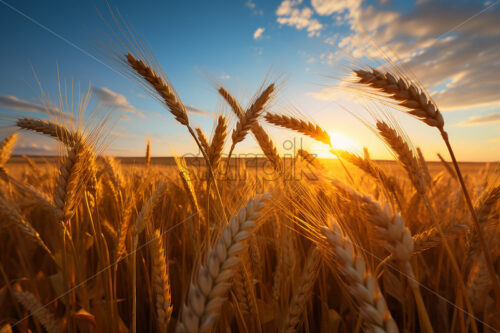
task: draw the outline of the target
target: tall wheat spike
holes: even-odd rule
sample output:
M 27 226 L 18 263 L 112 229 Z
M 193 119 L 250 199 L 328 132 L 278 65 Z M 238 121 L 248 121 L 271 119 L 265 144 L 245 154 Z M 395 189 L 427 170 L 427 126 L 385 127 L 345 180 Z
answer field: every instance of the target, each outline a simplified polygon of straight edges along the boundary
M 265 155 L 268 159 L 273 165 L 278 170 L 282 168 L 282 162 L 280 157 L 274 144 L 269 136 L 262 126 L 257 122 L 250 128 L 261 149 Z M 240 120 L 244 116 L 244 112 L 241 106 L 237 100 L 223 87 L 219 87 L 218 92 L 226 101 L 230 105 L 232 110 L 237 116 Z
M 283 325 L 282 332 L 291 333 L 296 332 L 303 312 L 311 295 L 319 269 L 321 258 L 320 251 L 316 248 L 314 248 L 308 252 L 307 257 L 299 283 L 288 309 Z
M 229 225 L 225 228 L 215 246 L 208 251 L 207 259 L 199 268 L 193 277 L 187 299 L 187 303 L 183 308 L 181 320 L 177 326 L 177 332 L 210 332 L 215 324 L 220 312 L 220 308 L 225 301 L 227 292 L 231 286 L 231 279 L 237 270 L 240 259 L 238 255 L 247 248 L 246 239 L 250 236 L 266 200 L 268 196 L 249 200 L 245 207 L 241 209 L 237 215 L 232 218 Z
M 20 118 L 16 121 L 16 126 L 23 129 L 34 131 L 45 134 L 57 139 L 69 147 L 71 147 L 77 142 L 81 142 L 82 140 L 81 136 L 75 133 L 73 133 L 64 126 L 60 124 L 54 122 L 33 118 L 26 117 Z
M 304 160 L 315 168 L 319 170 L 325 170 L 325 168 L 324 166 L 316 157 L 305 150 L 303 149 L 299 149 L 297 152 L 297 156 L 299 156 Z
M 274 125 L 290 129 L 301 133 L 330 146 L 331 142 L 330 135 L 318 125 L 303 120 L 288 116 L 284 115 L 280 115 L 267 112 L 264 117 L 266 121 Z
M 381 332 L 398 332 L 398 328 L 391 315 L 388 309 L 384 298 L 373 275 L 368 271 L 363 257 L 359 254 L 355 253 L 352 243 L 347 237 L 343 235 L 339 227 L 330 215 L 329 220 L 329 227 L 323 227 L 322 232 L 331 248 L 330 252 L 338 263 L 340 273 L 345 277 L 345 281 L 351 288 L 351 294 L 357 301 L 360 307 L 360 313 L 364 320 L 368 331 Z
M 275 83 L 271 83 L 267 88 L 263 90 L 261 94 L 257 97 L 250 107 L 244 112 L 243 112 L 241 118 L 240 116 L 232 135 L 232 144 L 228 156 L 229 160 L 234 149 L 235 145 L 243 140 L 250 129 L 254 126 L 262 112 L 264 111 L 264 107 L 271 97 L 274 91 L 275 87 Z
M 177 97 L 173 89 L 161 76 L 142 60 L 137 58 L 129 52 L 125 56 L 126 60 L 133 70 L 139 75 L 148 83 L 150 84 L 163 100 L 170 111 L 178 122 L 184 125 L 189 125 L 189 119 L 186 110 L 182 102 Z
M 162 240 L 162 235 L 157 228 L 152 235 L 152 241 L 150 245 L 152 263 L 151 267 L 152 271 L 153 288 L 156 300 L 157 321 L 162 332 L 166 332 L 168 324 L 169 323 L 172 311 L 171 297 L 169 277 L 169 272 L 167 260 Z
M 9 159 L 14 148 L 15 144 L 17 140 L 17 133 L 12 133 L 3 139 L 0 143 L 0 167 L 2 167 L 6 164 Z
M 208 154 L 209 148 L 209 144 L 207 139 L 204 133 L 201 128 L 197 127 L 195 129 L 199 140 L 201 145 L 207 154 Z
M 25 219 L 14 205 L 8 202 L 0 195 L 0 217 L 2 217 L 2 223 L 12 224 L 19 228 L 22 233 L 36 243 L 53 258 L 53 254 L 45 243 L 36 229 Z
M 145 162 L 146 168 L 149 168 L 151 163 L 151 151 L 150 140 L 148 140 L 147 143 L 146 147 Z
M 425 91 L 417 87 L 411 82 L 404 78 L 396 76 L 389 72 L 383 72 L 373 68 L 369 71 L 365 70 L 354 70 L 353 72 L 357 77 L 358 83 L 369 86 L 386 94 L 396 101 L 401 106 L 405 107 L 408 113 L 430 126 L 436 127 L 441 130 L 444 126 L 444 120 L 441 113 L 434 102 L 430 98 Z
M 226 120 L 224 116 L 220 115 L 218 119 L 214 134 L 210 144 L 207 149 L 210 162 L 213 169 L 217 168 L 222 155 L 222 151 L 224 146 L 227 134 L 227 129 Z
M 473 221 L 481 248 L 484 254 L 489 275 L 494 288 L 498 304 L 500 304 L 500 282 L 497 278 L 493 263 L 476 214 L 472 201 L 450 142 L 448 134 L 444 128 L 444 120 L 441 113 L 436 105 L 424 88 L 419 87 L 415 82 L 389 72 L 383 72 L 373 68 L 369 71 L 363 70 L 353 70 L 354 74 L 358 77 L 358 83 L 374 88 L 384 93 L 395 101 L 401 106 L 407 109 L 407 112 L 428 125 L 438 129 L 452 160 L 456 174 L 460 184 L 465 200 Z
M 376 125 L 379 132 L 385 141 L 397 156 L 399 161 L 401 162 L 416 190 L 420 193 L 425 193 L 426 189 L 422 173 L 417 159 L 405 140 L 400 136 L 396 130 L 392 128 L 384 121 L 377 121 Z

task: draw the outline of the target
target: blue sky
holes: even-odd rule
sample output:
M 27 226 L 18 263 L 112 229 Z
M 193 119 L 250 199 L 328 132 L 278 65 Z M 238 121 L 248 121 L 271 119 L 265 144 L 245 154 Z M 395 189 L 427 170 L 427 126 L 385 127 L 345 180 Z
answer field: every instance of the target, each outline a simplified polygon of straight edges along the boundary
M 431 92 L 444 113 L 447 128 L 461 160 L 499 160 L 500 141 L 500 3 L 488 2 L 435 1 L 287 0 L 281 1 L 141 1 L 114 1 L 110 3 L 147 43 L 156 56 L 184 103 L 206 112 L 189 114 L 193 122 L 210 135 L 218 111 L 230 114 L 210 82 L 222 83 L 246 105 L 268 72 L 284 81 L 271 111 L 282 112 L 293 107 L 328 130 L 340 145 L 367 146 L 375 158 L 391 157 L 382 143 L 364 125 L 342 108 L 362 113 L 362 108 L 345 96 L 346 92 L 334 87 L 339 82 L 322 76 L 326 74 L 338 75 L 338 59 L 342 54 L 357 57 L 372 56 L 361 27 L 391 47 Z M 0 53 L 0 132 L 2 136 L 13 131 L 12 122 L 18 116 L 43 116 L 39 104 L 40 93 L 33 72 L 38 76 L 46 93 L 55 101 L 58 96 L 58 79 L 71 91 L 71 85 L 86 90 L 89 86 L 93 93 L 93 104 L 103 102 L 125 116 L 111 131 L 106 152 L 112 155 L 142 155 L 147 137 L 151 140 L 153 156 L 197 152 L 186 132 L 165 109 L 119 72 L 115 64 L 98 54 L 94 37 L 102 39 L 108 31 L 97 14 L 97 9 L 109 17 L 105 1 L 24 1 L 0 0 L 0 32 L 4 47 Z M 428 159 L 435 159 L 435 153 L 445 150 L 436 132 L 400 113 L 395 115 L 416 145 L 420 146 Z M 16 153 L 50 154 L 58 151 L 52 141 L 37 135 L 22 134 Z M 294 138 L 293 134 L 267 126 L 278 145 Z M 257 144 L 250 137 L 238 147 L 237 152 L 258 152 Z M 304 139 L 302 147 L 321 153 L 324 147 Z M 229 127 L 234 127 L 234 116 Z

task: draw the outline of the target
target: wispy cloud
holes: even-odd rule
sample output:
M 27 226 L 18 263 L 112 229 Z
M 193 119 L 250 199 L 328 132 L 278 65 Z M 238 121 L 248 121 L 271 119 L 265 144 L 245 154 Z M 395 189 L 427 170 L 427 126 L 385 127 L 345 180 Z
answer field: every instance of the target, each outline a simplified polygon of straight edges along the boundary
M 277 22 L 282 25 L 288 25 L 294 27 L 299 30 L 307 29 L 306 30 L 309 36 L 320 36 L 320 31 L 324 26 L 316 19 L 312 18 L 314 13 L 312 9 L 306 6 L 298 9 L 298 5 L 301 4 L 302 0 L 285 0 L 281 2 L 281 3 L 276 12 L 277 18 Z
M 8 95 L 0 95 L 0 107 L 4 107 L 8 109 L 15 110 L 25 111 L 37 113 L 42 113 L 55 115 L 62 118 L 67 119 L 72 119 L 71 115 L 65 112 L 61 112 L 59 109 L 46 105 L 33 103 L 25 100 L 20 99 L 14 96 Z
M 209 112 L 196 107 L 192 105 L 185 104 L 185 107 L 187 111 L 193 113 L 202 115 L 206 115 L 210 113 Z
M 496 112 L 485 115 L 477 116 L 473 116 L 471 117 L 467 120 L 458 124 L 461 126 L 474 126 L 492 124 L 500 123 L 500 112 Z
M 15 154 L 24 155 L 57 155 L 57 150 L 55 144 L 49 145 L 51 144 L 39 144 L 35 142 L 28 142 L 26 143 L 22 143 L 17 145 L 14 152 Z
M 256 40 L 260 39 L 262 37 L 263 33 L 265 30 L 265 28 L 260 27 L 258 28 L 257 28 L 253 35 L 253 38 Z
M 258 15 L 262 16 L 263 14 L 263 10 L 258 8 L 257 7 L 256 3 L 251 0 L 247 0 L 245 4 L 246 7 L 250 8 L 252 12 L 254 15 Z
M 105 87 L 93 87 L 93 93 L 100 101 L 104 105 L 110 107 L 127 111 L 139 117 L 144 118 L 144 114 L 130 104 L 125 96 L 117 93 Z

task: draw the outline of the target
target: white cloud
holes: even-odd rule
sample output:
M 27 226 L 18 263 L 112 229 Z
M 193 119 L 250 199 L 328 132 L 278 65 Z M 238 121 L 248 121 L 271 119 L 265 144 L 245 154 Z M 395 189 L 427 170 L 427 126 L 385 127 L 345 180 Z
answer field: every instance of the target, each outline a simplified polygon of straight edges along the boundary
M 471 117 L 467 120 L 458 124 L 461 126 L 470 126 L 483 125 L 500 123 L 500 112 L 495 112 L 490 114 L 478 116 L 473 116 Z
M 343 24 L 347 23 L 350 29 L 349 34 L 331 36 L 328 40 L 336 42 L 335 46 L 343 52 L 356 58 L 365 57 L 377 58 L 383 54 L 369 45 L 374 42 L 380 46 L 388 46 L 393 50 L 383 55 L 396 62 L 393 51 L 426 88 L 434 92 L 433 97 L 442 110 L 450 110 L 500 104 L 500 60 L 500 6 L 493 6 L 484 11 L 487 5 L 481 2 L 458 2 L 450 0 L 418 1 L 403 12 L 396 11 L 389 6 L 379 6 L 375 1 L 367 5 L 363 5 L 360 0 L 312 0 L 312 6 L 318 15 L 332 15 L 332 21 L 341 17 Z M 367 33 L 374 37 L 373 41 L 366 37 Z M 321 59 L 329 59 L 327 55 L 323 55 Z M 332 59 L 338 59 L 339 52 Z M 481 12 L 480 16 L 472 16 Z
M 95 88 L 92 89 L 95 96 L 99 99 L 102 104 L 110 107 L 119 109 L 127 111 L 139 117 L 144 118 L 144 114 L 138 110 L 130 104 L 125 96 L 117 93 L 105 87 Z
M 265 30 L 265 28 L 260 27 L 258 28 L 257 28 L 253 35 L 253 38 L 256 40 L 261 38 L 263 34 L 263 33 Z
M 324 26 L 316 19 L 312 18 L 314 12 L 309 7 L 297 8 L 298 5 L 302 3 L 302 0 L 285 0 L 281 2 L 281 3 L 276 12 L 277 18 L 277 22 L 283 25 L 288 25 L 294 27 L 299 30 L 306 29 L 310 37 L 320 35 L 320 31 Z
M 347 10 L 351 12 L 358 8 L 361 4 L 362 0 L 311 0 L 312 6 L 316 12 L 320 15 L 330 15 L 334 13 L 342 13 Z

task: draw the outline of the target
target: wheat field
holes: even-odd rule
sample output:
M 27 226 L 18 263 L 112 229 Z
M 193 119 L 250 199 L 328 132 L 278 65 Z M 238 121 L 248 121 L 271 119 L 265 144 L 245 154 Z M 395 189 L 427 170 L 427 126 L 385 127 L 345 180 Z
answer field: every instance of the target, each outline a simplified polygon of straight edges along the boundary
M 439 132 L 451 155 L 442 157 L 442 163 L 428 163 L 391 118 L 379 117 L 372 127 L 392 151 L 397 161 L 373 161 L 366 149 L 363 157 L 334 147 L 327 131 L 311 121 L 275 111 L 270 103 L 276 96 L 280 82 L 266 82 L 245 110 L 222 84 L 215 89 L 234 113 L 234 122 L 221 113 L 210 137 L 191 124 L 186 108 L 156 61 L 131 50 L 118 54 L 119 65 L 170 112 L 201 151 L 198 159 L 172 158 L 152 159 L 149 142 L 142 159 L 116 159 L 103 153 L 98 140 L 107 133 L 99 122 L 83 127 L 55 119 L 19 118 L 14 121 L 15 131 L 0 143 L 0 332 L 355 332 L 492 332 L 500 330 L 499 233 L 500 191 L 499 164 L 463 164 L 456 161 L 443 116 L 424 88 L 400 72 L 371 68 L 353 68 L 348 84 L 361 93 L 393 104 L 390 112 L 404 111 Z M 321 160 L 302 149 L 292 158 L 281 157 L 264 124 L 288 129 L 295 135 L 305 135 L 325 145 L 337 160 Z M 18 131 L 36 132 L 59 141 L 61 155 L 56 158 L 11 157 Z M 262 152 L 262 159 L 247 159 L 232 154 L 236 146 L 253 135 Z

